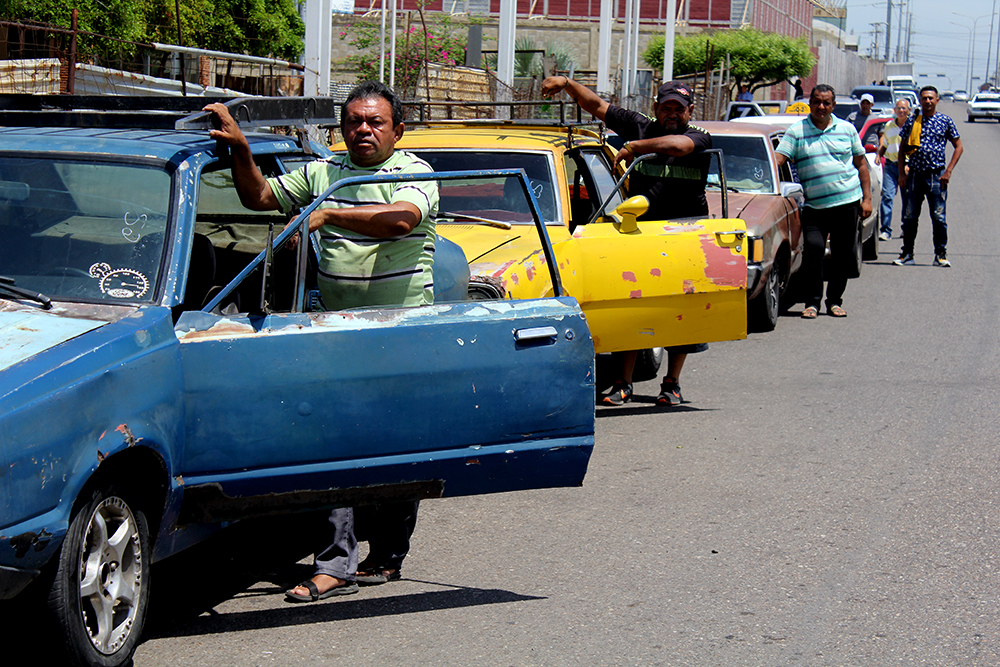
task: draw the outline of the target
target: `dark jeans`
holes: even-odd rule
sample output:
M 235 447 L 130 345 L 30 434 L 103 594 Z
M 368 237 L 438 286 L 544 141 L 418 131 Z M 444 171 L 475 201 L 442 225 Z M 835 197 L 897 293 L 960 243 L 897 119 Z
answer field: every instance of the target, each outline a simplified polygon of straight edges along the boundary
M 903 203 L 902 227 L 903 243 L 900 254 L 913 254 L 922 202 L 926 198 L 930 212 L 933 229 L 933 239 L 935 255 L 946 256 L 947 236 L 946 211 L 947 189 L 941 187 L 940 177 L 943 170 L 938 171 L 911 171 L 907 183 L 907 190 L 904 194 Z
M 859 202 L 823 209 L 803 208 L 801 216 L 804 240 L 803 263 L 799 273 L 803 287 L 806 307 L 819 307 L 823 297 L 823 281 L 827 280 L 826 297 L 826 307 L 842 305 L 842 297 L 847 285 L 847 266 L 852 260 L 852 251 L 858 223 Z M 824 275 L 824 260 L 827 236 L 830 240 L 831 257 L 828 266 L 830 275 Z
M 358 539 L 369 542 L 369 553 L 363 564 L 363 569 L 384 569 L 399 570 L 409 550 L 409 541 L 415 527 L 419 502 L 413 501 L 355 507 L 356 524 Z

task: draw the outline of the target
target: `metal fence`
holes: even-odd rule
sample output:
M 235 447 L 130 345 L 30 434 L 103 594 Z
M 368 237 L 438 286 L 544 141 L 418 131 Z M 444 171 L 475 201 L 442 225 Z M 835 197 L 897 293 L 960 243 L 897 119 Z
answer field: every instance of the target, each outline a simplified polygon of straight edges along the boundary
M 163 44 L 130 42 L 78 30 L 74 27 L 46 25 L 0 20 L 0 93 L 44 93 L 170 95 L 223 95 L 244 94 L 278 96 L 302 95 L 302 66 L 275 59 L 252 57 Z

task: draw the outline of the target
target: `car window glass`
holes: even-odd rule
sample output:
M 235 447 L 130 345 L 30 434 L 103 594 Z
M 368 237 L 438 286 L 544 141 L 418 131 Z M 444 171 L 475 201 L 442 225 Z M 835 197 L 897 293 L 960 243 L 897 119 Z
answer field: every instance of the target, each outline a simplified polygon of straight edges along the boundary
M 0 158 L 0 220 L 4 241 L 0 246 L 0 274 L 16 279 L 15 285 L 36 291 L 58 300 L 63 297 L 79 301 L 112 302 L 152 302 L 162 268 L 171 190 L 171 175 L 161 166 L 108 162 L 11 156 Z
M 275 236 L 282 231 L 290 216 L 274 211 L 253 211 L 244 207 L 238 197 L 229 168 L 210 168 L 201 174 L 193 245 L 183 309 L 194 310 L 202 308 L 220 289 L 231 281 L 266 247 L 270 225 Z M 268 298 L 268 307 L 275 311 L 288 311 L 292 305 L 297 254 L 286 247 L 275 253 L 271 276 L 273 292 Z M 234 312 L 256 312 L 260 310 L 262 271 L 258 268 L 220 305 Z M 277 167 L 273 158 L 258 158 L 258 165 L 266 177 L 275 174 Z
M 467 292 L 467 262 L 457 247 L 444 247 L 447 242 L 437 240 L 429 255 L 427 241 L 419 241 L 414 232 L 392 247 L 400 252 L 386 252 L 387 246 L 352 241 L 349 235 L 322 228 L 312 234 L 304 268 L 305 310 L 320 311 L 376 307 L 387 308 L 414 305 L 420 299 L 432 271 L 435 282 L 449 287 L 444 289 L 434 286 L 437 302 L 465 299 Z M 270 226 L 276 238 L 293 217 L 276 211 L 254 212 L 243 207 L 235 190 L 229 168 L 203 172 L 189 282 L 184 299 L 196 308 L 203 308 L 266 249 Z M 300 254 L 287 243 L 273 254 L 265 289 L 263 262 L 257 262 L 252 270 L 217 306 L 225 312 L 290 312 L 294 307 Z M 314 159 L 302 156 L 275 159 L 270 156 L 257 156 L 258 164 L 265 177 L 301 168 Z M 393 274 L 387 278 L 356 281 L 350 277 L 360 263 L 365 276 Z M 406 264 L 409 277 L 400 277 L 396 270 L 401 252 L 414 264 Z M 419 268 L 422 263 L 430 264 L 428 257 L 447 257 L 427 272 Z M 206 246 L 213 257 L 203 256 L 198 264 L 199 246 Z M 196 287 L 207 280 L 212 284 L 207 290 Z M 214 273 L 199 266 L 212 266 L 214 260 Z M 342 272 L 339 267 L 348 265 L 353 268 Z M 457 272 L 453 267 L 457 262 L 461 270 Z
M 605 210 L 610 212 L 623 201 L 622 192 L 615 189 L 616 178 L 604 153 L 599 150 L 570 151 L 565 157 L 565 164 L 570 191 L 571 215 L 571 227 L 587 224 L 600 205 L 611 195 L 611 199 Z
M 860 103 L 856 100 L 842 100 L 838 99 L 833 111 L 834 115 L 841 119 L 846 119 L 850 114 L 860 110 Z
M 743 136 L 736 136 L 717 133 L 712 136 L 713 148 L 722 149 L 725 163 L 727 187 L 743 192 L 773 193 L 775 189 L 773 174 L 765 137 Z M 718 163 L 713 160 L 709 171 L 708 186 L 718 188 L 720 184 Z
M 779 180 L 782 182 L 790 182 L 797 183 L 799 182 L 794 162 L 790 160 L 786 160 L 784 164 L 779 169 Z M 781 135 L 779 135 L 771 138 L 772 147 L 776 149 L 781 140 Z
M 531 184 L 532 191 L 537 200 L 545 222 L 559 224 L 554 176 L 550 159 L 546 154 L 521 152 L 452 150 L 407 149 L 412 153 L 427 161 L 435 171 L 454 171 L 523 168 Z M 493 218 L 498 210 L 507 210 L 506 222 L 514 224 L 534 224 L 523 194 L 511 178 L 511 184 L 506 183 L 507 179 L 500 179 L 490 186 L 479 181 L 471 189 L 459 186 L 461 182 L 443 183 L 440 191 L 439 218 L 447 218 L 446 212 L 458 212 L 475 215 L 476 210 L 485 213 L 484 218 Z
M 879 136 L 884 129 L 885 121 L 870 124 L 861 139 L 861 143 L 866 146 L 871 145 L 878 146 L 879 142 Z

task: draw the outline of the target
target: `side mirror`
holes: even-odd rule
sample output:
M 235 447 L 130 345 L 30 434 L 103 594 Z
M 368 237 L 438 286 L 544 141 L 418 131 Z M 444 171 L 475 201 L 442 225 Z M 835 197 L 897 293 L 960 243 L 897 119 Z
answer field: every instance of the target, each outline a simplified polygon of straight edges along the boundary
M 623 234 L 633 234 L 640 233 L 637 223 L 637 217 L 646 213 L 649 207 L 649 201 L 645 196 L 637 195 L 630 198 L 620 204 L 610 214 L 619 220 L 614 223 L 616 229 Z
M 801 184 L 792 182 L 781 182 L 780 187 L 781 195 L 784 197 L 790 197 L 803 196 L 804 192 Z
M 792 182 L 780 182 L 780 192 L 782 197 L 793 198 L 797 200 L 800 206 L 802 205 L 804 198 L 804 192 L 801 184 Z

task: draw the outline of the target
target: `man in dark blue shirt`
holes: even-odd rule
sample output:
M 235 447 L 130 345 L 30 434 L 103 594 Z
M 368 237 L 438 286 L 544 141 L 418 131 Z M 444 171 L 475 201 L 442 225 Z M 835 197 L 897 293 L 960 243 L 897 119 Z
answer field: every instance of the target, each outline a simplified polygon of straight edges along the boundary
M 955 122 L 948 116 L 935 110 L 940 97 L 934 86 L 925 86 L 920 91 L 921 115 L 908 118 L 901 131 L 899 186 L 905 190 L 902 218 L 903 243 L 900 256 L 892 263 L 899 266 L 915 264 L 913 253 L 922 202 L 926 197 L 931 216 L 935 254 L 934 266 L 950 267 L 951 263 L 947 258 L 947 237 L 946 210 L 947 190 L 953 171 L 964 151 Z M 950 142 L 954 149 L 950 160 L 945 167 L 945 142 Z

